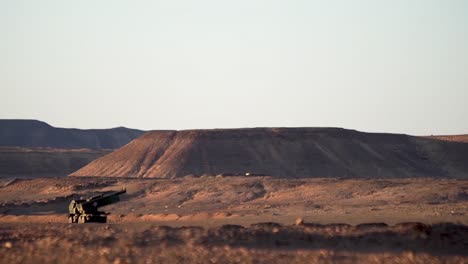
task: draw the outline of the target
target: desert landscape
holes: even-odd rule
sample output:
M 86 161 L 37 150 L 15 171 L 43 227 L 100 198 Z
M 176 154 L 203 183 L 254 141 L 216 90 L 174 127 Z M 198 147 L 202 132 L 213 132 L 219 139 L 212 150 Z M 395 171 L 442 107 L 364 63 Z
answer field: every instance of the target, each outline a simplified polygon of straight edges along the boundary
M 367 262 L 372 263 L 463 263 L 468 259 L 468 181 L 457 179 L 342 179 L 331 178 L 309 179 L 277 179 L 270 177 L 213 176 L 189 177 L 180 179 L 151 179 L 100 177 L 67 177 L 18 180 L 0 189 L 0 200 L 4 201 L 0 209 L 0 234 L 2 263 L 61 263 L 65 258 L 67 263 L 91 262 L 104 263 L 267 263 L 271 262 L 288 263 L 334 262 L 343 263 Z M 128 188 L 120 202 L 103 208 L 111 212 L 107 224 L 67 224 L 68 205 L 71 200 L 117 190 L 122 187 Z M 76 259 L 69 256 L 81 256 Z
M 0 260 L 0 264 L 61 263 L 97 264 L 208 263 L 308 263 L 385 263 L 455 264 L 468 263 L 468 121 L 468 0 L 437 1 L 418 0 L 298 1 L 243 0 L 235 1 L 91 1 L 23 0 L 0 2 Z
M 259 128 L 255 129 L 156 131 L 149 132 L 114 151 L 103 149 L 69 149 L 4 147 L 2 171 L 12 173 L 17 177 L 3 177 L 0 193 L 0 251 L 2 263 L 63 263 L 95 262 L 100 263 L 346 263 L 462 263 L 468 261 L 468 145 L 462 136 L 438 137 L 417 137 L 405 135 L 364 133 L 352 130 L 329 128 Z M 67 224 L 68 206 L 72 200 L 110 193 L 126 188 L 119 202 L 103 207 L 109 213 L 107 223 Z M 40 175 L 40 170 L 46 163 L 68 168 L 56 160 L 86 155 L 90 160 L 68 175 Z M 11 162 L 12 157 L 23 162 Z

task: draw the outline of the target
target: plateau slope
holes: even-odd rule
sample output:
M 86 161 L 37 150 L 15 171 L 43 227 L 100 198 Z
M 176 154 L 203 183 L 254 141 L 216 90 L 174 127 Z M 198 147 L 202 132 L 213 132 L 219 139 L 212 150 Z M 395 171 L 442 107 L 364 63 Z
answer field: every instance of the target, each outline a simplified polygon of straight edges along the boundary
M 265 175 L 284 178 L 328 177 L 400 178 L 431 177 L 468 178 L 468 143 L 452 142 L 398 134 L 366 133 L 338 128 L 251 128 L 249 129 L 227 129 L 168 131 L 156 131 L 150 132 L 109 154 L 92 162 L 70 175 L 77 176 L 146 177 L 167 178 L 175 178 L 190 175 L 198 176 L 207 175 Z

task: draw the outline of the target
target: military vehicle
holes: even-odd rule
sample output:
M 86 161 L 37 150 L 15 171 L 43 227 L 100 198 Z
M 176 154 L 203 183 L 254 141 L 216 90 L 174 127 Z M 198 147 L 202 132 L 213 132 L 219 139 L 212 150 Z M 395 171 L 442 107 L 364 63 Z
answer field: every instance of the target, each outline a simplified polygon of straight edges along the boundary
M 98 211 L 98 208 L 111 204 L 115 203 L 120 201 L 119 195 L 126 193 L 126 189 L 124 187 L 121 191 L 117 191 L 110 193 L 97 195 L 87 199 L 82 199 L 72 200 L 69 206 L 69 212 L 68 223 L 85 223 L 89 222 L 106 223 L 107 221 L 107 215 L 110 213 Z

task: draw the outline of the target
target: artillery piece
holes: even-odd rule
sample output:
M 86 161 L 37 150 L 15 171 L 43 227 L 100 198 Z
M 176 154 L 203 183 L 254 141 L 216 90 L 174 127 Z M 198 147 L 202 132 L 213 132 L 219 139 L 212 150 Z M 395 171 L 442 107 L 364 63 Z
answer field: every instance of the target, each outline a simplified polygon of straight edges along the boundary
M 106 223 L 107 219 L 107 216 L 109 213 L 98 211 L 98 208 L 111 204 L 115 203 L 120 201 L 119 195 L 126 193 L 126 189 L 124 187 L 121 191 L 117 191 L 107 194 L 103 194 L 97 195 L 87 199 L 82 199 L 72 200 L 69 206 L 69 212 L 68 223 L 85 223 L 89 222 Z

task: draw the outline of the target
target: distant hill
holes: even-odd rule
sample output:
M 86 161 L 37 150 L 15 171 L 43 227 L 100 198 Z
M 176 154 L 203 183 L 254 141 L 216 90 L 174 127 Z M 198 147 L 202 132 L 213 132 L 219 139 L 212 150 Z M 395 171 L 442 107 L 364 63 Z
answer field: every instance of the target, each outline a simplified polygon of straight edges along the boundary
M 468 143 L 468 134 L 464 134 L 466 135 L 439 135 L 427 136 L 427 138 L 434 139 L 442 140 L 446 141 L 457 142 L 461 142 Z
M 145 133 L 144 131 L 121 127 L 108 129 L 90 129 L 86 130 L 76 129 L 59 128 L 53 127 L 44 122 L 35 120 L 0 120 L 0 146 L 21 147 L 42 147 L 59 148 L 74 149 L 78 148 L 99 149 L 117 149 Z
M 94 161 L 71 175 L 78 176 L 151 177 L 171 178 L 189 175 L 243 175 L 247 173 L 251 175 L 270 175 L 276 177 L 391 177 L 395 178 L 412 177 L 445 177 L 468 178 L 468 144 L 397 134 L 367 133 L 337 128 L 255 128 L 251 129 L 227 129 L 172 131 L 157 131 L 149 132 L 121 148 Z
M 71 149 L 34 148 L 11 147 L 0 147 L 0 178 L 23 177 L 30 178 L 35 177 L 65 176 L 74 171 L 86 165 L 92 161 L 102 156 L 111 152 L 110 150 Z

